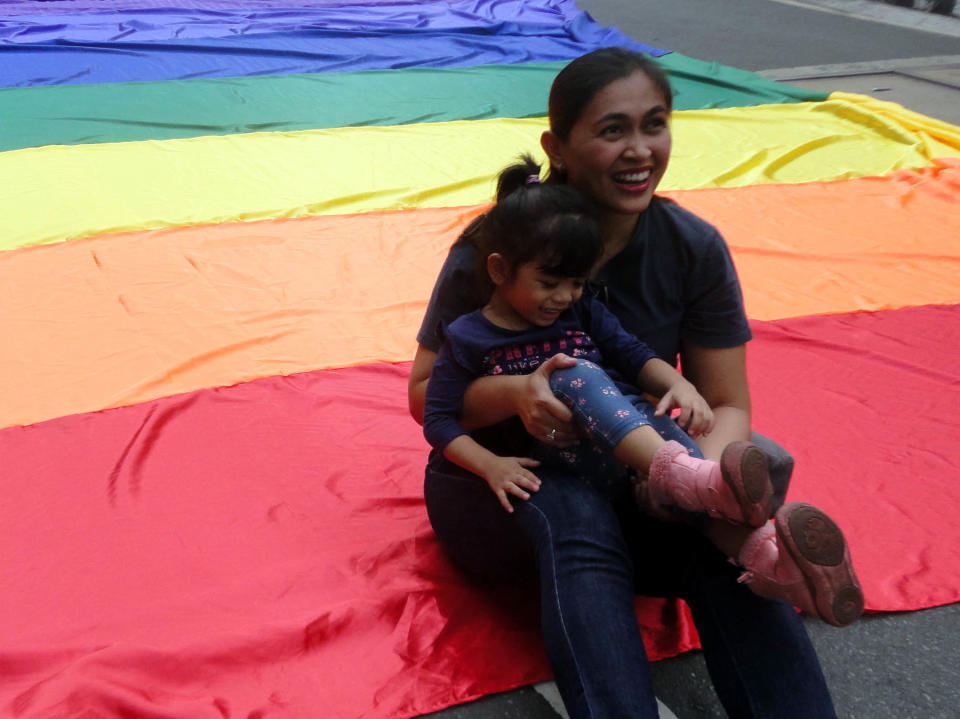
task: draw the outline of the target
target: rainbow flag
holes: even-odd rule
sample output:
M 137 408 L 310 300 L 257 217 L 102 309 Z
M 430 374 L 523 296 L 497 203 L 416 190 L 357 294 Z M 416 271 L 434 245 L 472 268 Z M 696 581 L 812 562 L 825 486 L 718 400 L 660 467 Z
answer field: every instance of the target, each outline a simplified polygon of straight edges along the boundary
M 846 528 L 871 612 L 918 609 L 960 601 L 960 434 L 954 412 L 960 397 L 960 128 L 863 95 L 813 93 L 639 43 L 594 21 L 570 0 L 23 0 L 0 5 L 0 543 L 6 563 L 0 584 L 0 712 L 16 716 L 311 717 L 407 718 L 549 677 L 538 633 L 535 599 L 477 587 L 449 563 L 431 534 L 420 491 L 427 446 L 406 408 L 406 380 L 420 320 L 444 255 L 462 227 L 490 202 L 495 174 L 524 150 L 539 156 L 549 83 L 565 62 L 597 47 L 620 45 L 655 55 L 675 83 L 674 154 L 661 191 L 719 227 L 732 249 L 756 338 L 747 346 L 756 428 L 784 444 L 798 460 L 790 497 L 820 504 Z M 697 635 L 682 603 L 637 600 L 651 658 L 696 648 Z

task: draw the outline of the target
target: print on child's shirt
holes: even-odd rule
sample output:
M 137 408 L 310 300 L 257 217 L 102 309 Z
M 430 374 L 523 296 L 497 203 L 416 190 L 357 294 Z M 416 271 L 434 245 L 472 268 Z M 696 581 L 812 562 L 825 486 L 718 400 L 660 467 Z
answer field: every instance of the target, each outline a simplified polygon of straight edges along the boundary
M 485 375 L 516 375 L 529 374 L 551 357 L 559 353 L 565 353 L 572 357 L 588 359 L 595 362 L 600 362 L 600 353 L 590 335 L 580 330 L 566 330 L 563 336 L 553 340 L 548 340 L 537 343 L 507 344 L 493 349 L 483 358 L 483 371 Z

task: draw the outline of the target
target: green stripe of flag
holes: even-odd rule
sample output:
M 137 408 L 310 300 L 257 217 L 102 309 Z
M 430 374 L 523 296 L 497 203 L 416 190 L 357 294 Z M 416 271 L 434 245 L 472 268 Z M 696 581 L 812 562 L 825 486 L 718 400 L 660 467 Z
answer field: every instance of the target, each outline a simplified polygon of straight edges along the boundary
M 290 131 L 350 126 L 387 125 L 510 117 L 519 118 L 545 115 L 550 83 L 565 63 L 555 62 L 449 68 L 415 68 L 337 73 L 281 75 L 150 82 L 47 86 L 0 89 L 0 151 L 57 144 L 77 144 L 169 139 L 268 131 Z M 675 90 L 675 109 L 696 109 L 821 100 L 827 96 L 771 81 L 749 72 L 672 53 L 658 60 L 669 73 Z

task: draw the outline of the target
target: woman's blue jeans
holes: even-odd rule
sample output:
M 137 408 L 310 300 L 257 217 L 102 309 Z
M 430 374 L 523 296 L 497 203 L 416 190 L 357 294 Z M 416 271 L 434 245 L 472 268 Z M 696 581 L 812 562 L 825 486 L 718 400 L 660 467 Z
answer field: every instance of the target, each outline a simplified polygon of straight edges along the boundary
M 795 610 L 784 602 L 758 597 L 737 581 L 739 571 L 690 524 L 661 522 L 639 513 L 627 481 L 614 485 L 583 481 L 559 464 L 544 464 L 536 470 L 543 483 L 528 501 L 514 500 L 515 513 L 506 513 L 484 481 L 433 453 L 426 469 L 425 498 L 432 527 L 446 550 L 465 570 L 486 581 L 533 583 L 539 578 L 542 625 L 548 657 L 567 710 L 573 719 L 651 718 L 658 716 L 647 656 L 635 615 L 634 594 L 682 598 L 689 604 L 717 694 L 730 717 L 818 719 L 836 717 L 815 651 Z M 761 447 L 772 456 L 771 472 L 782 503 L 793 462 L 779 446 L 759 436 Z
M 662 523 L 641 514 L 629 494 L 611 499 L 590 485 L 566 474 L 538 471 L 543 486 L 527 501 L 516 500 L 514 514 L 505 512 L 485 482 L 434 453 L 425 472 L 425 498 L 432 527 L 448 553 L 466 571 L 486 581 L 539 584 L 543 633 L 552 670 L 569 715 L 574 719 L 651 718 L 658 716 L 647 657 L 635 615 L 634 594 L 682 598 L 689 604 L 718 697 L 731 717 L 814 719 L 836 717 L 819 664 L 800 618 L 787 603 L 758 597 L 737 581 L 738 570 L 695 529 L 684 523 Z

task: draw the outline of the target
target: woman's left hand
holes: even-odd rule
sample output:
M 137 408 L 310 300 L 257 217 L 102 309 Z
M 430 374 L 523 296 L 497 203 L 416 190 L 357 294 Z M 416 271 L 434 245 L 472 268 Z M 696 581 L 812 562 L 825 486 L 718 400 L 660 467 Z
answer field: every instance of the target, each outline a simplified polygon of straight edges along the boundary
M 676 409 L 681 410 L 676 418 L 677 424 L 681 427 L 692 437 L 705 436 L 714 428 L 714 414 L 707 402 L 690 382 L 683 380 L 674 384 L 662 397 L 656 407 L 655 416 L 662 416 Z

